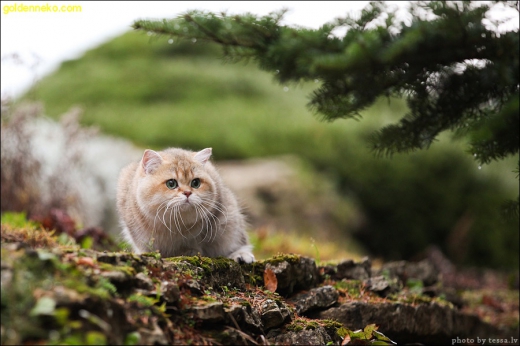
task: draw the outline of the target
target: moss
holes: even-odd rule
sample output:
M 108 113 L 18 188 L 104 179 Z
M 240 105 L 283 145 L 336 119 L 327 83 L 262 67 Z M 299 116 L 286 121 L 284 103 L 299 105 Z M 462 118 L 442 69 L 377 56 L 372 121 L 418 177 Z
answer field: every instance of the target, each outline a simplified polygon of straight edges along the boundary
M 2 331 L 1 344 L 20 344 L 26 340 L 43 338 L 46 332 L 38 322 L 38 316 L 29 313 L 36 305 L 36 300 L 33 293 L 34 288 L 53 286 L 53 281 L 47 270 L 45 265 L 32 256 L 25 256 L 25 251 L 9 251 L 2 248 L 2 254 L 8 253 L 13 260 L 12 273 L 10 282 L 4 282 L 4 273 L 2 273 L 1 308 Z
M 298 332 L 304 330 L 314 330 L 322 325 L 318 321 L 299 317 L 298 317 L 290 324 L 285 328 L 289 331 Z
M 245 300 L 242 301 L 241 300 L 239 304 L 242 306 L 247 307 L 252 307 L 251 303 L 249 301 Z
M 291 254 L 280 254 L 278 255 L 277 255 L 259 262 L 266 264 L 277 265 L 283 262 L 287 262 L 291 264 L 295 264 L 299 263 L 301 257 L 299 255 Z
M 344 279 L 342 280 L 334 283 L 334 285 L 333 285 L 338 291 L 343 292 L 352 298 L 358 298 L 362 296 L 363 283 L 361 281 L 357 280 L 348 280 Z
M 10 223 L 4 224 L 4 214 L 2 214 L 1 235 L 2 242 L 10 243 L 15 242 L 22 242 L 27 244 L 33 248 L 39 248 L 43 247 L 54 248 L 60 246 L 58 239 L 54 234 L 54 232 L 47 231 L 29 222 L 24 227 L 12 226 Z
M 106 263 L 99 263 L 99 268 L 106 271 L 118 271 L 123 273 L 128 276 L 132 276 L 136 274 L 136 270 L 131 266 L 125 265 L 113 265 Z
M 157 260 L 161 259 L 161 254 L 157 251 L 153 252 L 149 252 L 141 254 L 141 256 L 145 257 L 149 257 L 153 258 Z
M 299 255 L 291 254 L 280 254 L 270 258 L 258 261 L 248 264 L 242 264 L 241 267 L 245 282 L 251 285 L 258 286 L 263 285 L 264 282 L 263 275 L 266 265 L 267 264 L 273 265 L 277 265 L 283 262 L 287 262 L 291 264 L 295 264 L 299 263 L 301 257 Z
M 171 262 L 180 263 L 184 262 L 203 269 L 205 275 L 209 275 L 222 271 L 229 270 L 234 261 L 228 258 L 222 257 L 212 258 L 208 257 L 194 256 L 181 256 L 177 257 L 166 258 L 162 260 Z
M 143 295 L 139 293 L 137 293 L 129 296 L 127 299 L 128 302 L 136 302 L 146 307 L 150 307 L 155 305 L 158 301 L 157 299 L 151 298 Z
M 340 322 L 328 319 L 322 319 L 324 320 L 320 320 L 320 324 L 324 327 L 329 335 L 334 334 L 338 335 L 342 340 L 346 334 L 346 330 Z

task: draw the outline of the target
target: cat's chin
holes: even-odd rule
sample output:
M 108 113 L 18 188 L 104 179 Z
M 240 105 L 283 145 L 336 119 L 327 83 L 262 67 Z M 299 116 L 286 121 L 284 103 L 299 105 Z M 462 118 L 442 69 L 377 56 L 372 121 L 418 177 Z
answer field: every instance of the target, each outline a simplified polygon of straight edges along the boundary
M 195 204 L 191 203 L 187 201 L 183 202 L 179 205 L 180 209 L 182 211 L 194 210 L 195 208 Z

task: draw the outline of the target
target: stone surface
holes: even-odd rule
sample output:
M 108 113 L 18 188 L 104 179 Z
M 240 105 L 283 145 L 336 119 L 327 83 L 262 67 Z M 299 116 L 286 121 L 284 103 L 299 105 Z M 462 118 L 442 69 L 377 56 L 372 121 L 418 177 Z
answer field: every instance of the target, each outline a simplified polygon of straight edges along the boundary
M 268 339 L 269 344 L 280 345 L 327 345 L 330 343 L 336 344 L 331 337 L 323 327 L 318 327 L 315 329 L 296 331 L 291 331 L 284 333 L 278 335 Z
M 204 322 L 211 323 L 217 323 L 225 321 L 226 315 L 224 310 L 223 303 L 219 302 L 210 303 L 200 306 L 195 306 L 190 309 L 194 314 L 194 317 Z
M 271 299 L 267 299 L 262 303 L 260 308 L 261 314 L 261 318 L 263 325 L 264 330 L 266 331 L 272 328 L 277 327 L 281 325 L 288 319 L 290 319 L 290 310 L 283 303 Z
M 249 331 L 255 333 L 259 333 L 264 334 L 263 327 L 261 316 L 257 310 L 252 309 L 250 305 L 233 304 L 230 308 L 226 309 L 229 319 L 232 319 L 233 325 L 235 321 L 241 329 Z
M 334 279 L 339 280 L 343 279 L 364 280 L 370 278 L 371 274 L 371 262 L 368 257 L 364 257 L 360 262 L 355 262 L 352 260 L 348 260 L 341 262 L 337 265 L 337 271 L 335 275 L 334 274 Z
M 296 295 L 290 298 L 287 302 L 294 304 L 296 312 L 300 315 L 310 311 L 327 308 L 336 303 L 339 296 L 338 292 L 333 286 L 328 285 L 309 290 L 308 292 L 304 292 Z
M 141 272 L 142 273 L 137 273 L 134 278 L 136 282 L 136 287 L 139 288 L 143 289 L 150 290 L 154 288 L 154 284 L 152 280 L 145 274 Z
M 314 260 L 311 258 L 300 256 L 296 256 L 296 257 L 285 260 L 270 262 L 265 263 L 265 268 L 271 269 L 276 276 L 277 280 L 277 288 L 276 292 L 286 296 L 289 295 L 298 290 L 305 290 L 316 286 L 320 280 L 320 276 Z
M 176 283 L 165 281 L 163 281 L 160 288 L 163 299 L 168 303 L 173 303 L 178 301 L 180 297 L 180 293 L 179 288 Z
M 370 324 L 376 324 L 385 335 L 399 344 L 419 341 L 424 344 L 450 344 L 453 338 L 469 338 L 477 336 L 484 338 L 503 336 L 503 332 L 496 328 L 482 321 L 476 316 L 463 314 L 449 307 L 445 307 L 435 304 L 422 304 L 415 306 L 396 303 L 379 303 L 349 302 L 333 308 L 314 314 L 313 318 L 330 319 L 338 321 L 351 330 L 361 329 Z
M 388 296 L 389 294 L 393 294 L 398 292 L 403 287 L 402 283 L 398 279 L 394 278 L 388 278 L 384 276 L 380 275 L 378 276 L 374 276 L 364 281 L 365 284 L 368 290 L 375 292 L 380 295 L 384 297 Z
M 412 279 L 421 280 L 425 286 L 431 286 L 438 282 L 439 278 L 439 272 L 431 262 L 427 260 L 425 260 L 418 262 L 413 262 L 399 261 L 386 263 L 374 274 L 379 275 L 386 275 L 399 278 L 404 285 L 408 279 Z
M 2 243 L 2 317 L 3 336 L 11 338 L 4 344 L 21 344 L 38 341 L 52 343 L 48 336 L 48 324 L 53 312 L 63 318 L 63 311 L 70 311 L 71 322 L 76 321 L 77 311 L 84 311 L 91 324 L 82 324 L 86 332 L 103 330 L 107 344 L 124 344 L 128 334 L 139 333 L 139 344 L 231 344 L 340 345 L 342 341 L 338 333 L 341 326 L 354 331 L 375 323 L 381 332 L 398 343 L 450 344 L 453 338 L 489 337 L 504 338 L 515 336 L 517 332 L 504 331 L 484 322 L 475 316 L 465 314 L 441 299 L 431 300 L 438 294 L 430 289 L 431 296 L 406 295 L 407 289 L 399 292 L 399 302 L 410 298 L 409 303 L 390 302 L 395 298 L 382 299 L 370 292 L 349 294 L 348 287 L 371 290 L 383 295 L 401 286 L 408 278 L 423 280 L 425 284 L 435 282 L 436 274 L 425 264 L 391 263 L 381 275 L 368 276 L 369 260 L 359 262 L 343 261 L 338 267 L 328 266 L 329 273 L 343 277 L 342 281 L 334 282 L 327 278 L 329 285 L 319 286 L 322 280 L 313 259 L 292 255 L 276 256 L 268 260 L 241 265 L 230 260 L 193 257 L 162 259 L 153 254 L 136 255 L 128 253 L 103 253 L 91 250 L 30 249 Z M 277 277 L 275 294 L 262 285 L 265 268 L 269 268 Z M 26 329 L 20 328 L 32 312 L 34 325 L 42 332 L 37 338 L 23 334 Z M 44 316 L 33 306 L 43 296 L 52 302 Z M 17 298 L 22 295 L 31 299 L 27 305 L 19 304 Z M 66 325 L 58 333 L 67 333 L 73 330 Z

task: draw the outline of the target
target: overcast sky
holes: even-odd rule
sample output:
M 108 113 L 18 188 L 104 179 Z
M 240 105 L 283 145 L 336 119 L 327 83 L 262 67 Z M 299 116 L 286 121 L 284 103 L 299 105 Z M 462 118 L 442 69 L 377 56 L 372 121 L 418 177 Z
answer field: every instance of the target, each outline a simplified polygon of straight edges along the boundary
M 129 30 L 134 20 L 148 18 L 170 18 L 191 9 L 203 9 L 211 11 L 224 11 L 239 14 L 246 12 L 262 15 L 284 8 L 289 8 L 283 24 L 317 28 L 324 23 L 352 11 L 360 11 L 369 1 L 174 1 L 168 2 L 154 1 L 121 2 L 101 1 L 1 1 L 2 12 L 1 16 L 1 96 L 16 96 L 28 88 L 35 79 L 41 77 L 57 68 L 62 61 L 80 57 L 84 52 L 104 42 Z M 81 12 L 19 12 L 20 5 L 61 6 L 81 6 Z M 389 1 L 395 6 L 404 2 Z

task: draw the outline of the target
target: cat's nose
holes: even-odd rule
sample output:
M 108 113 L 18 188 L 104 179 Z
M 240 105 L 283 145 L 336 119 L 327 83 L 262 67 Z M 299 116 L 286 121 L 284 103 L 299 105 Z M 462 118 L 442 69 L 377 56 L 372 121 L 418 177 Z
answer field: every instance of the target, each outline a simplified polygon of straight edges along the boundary
M 193 193 L 191 191 L 184 191 L 183 193 L 187 198 Z

